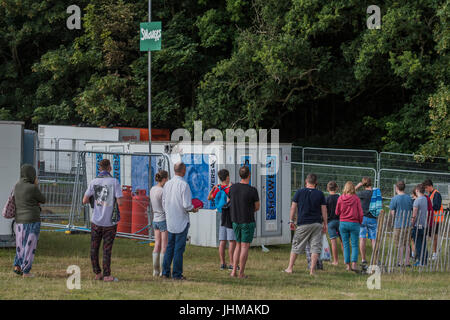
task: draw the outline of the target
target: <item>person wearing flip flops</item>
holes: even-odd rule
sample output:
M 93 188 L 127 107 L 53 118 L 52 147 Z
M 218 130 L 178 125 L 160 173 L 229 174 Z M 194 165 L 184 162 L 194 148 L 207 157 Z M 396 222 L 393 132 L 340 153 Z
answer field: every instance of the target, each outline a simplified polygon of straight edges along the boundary
M 14 261 L 14 272 L 25 277 L 35 277 L 30 273 L 34 259 L 40 232 L 40 212 L 41 212 L 39 204 L 47 202 L 45 196 L 40 192 L 36 175 L 36 171 L 33 166 L 26 164 L 21 167 L 20 179 L 14 188 L 15 208 L 15 214 L 16 254 Z
M 121 187 L 119 181 L 110 174 L 112 168 L 109 159 L 104 159 L 99 162 L 99 168 L 100 172 L 96 178 L 91 181 L 83 197 L 83 204 L 93 203 L 93 212 L 91 220 L 91 247 L 90 251 L 91 257 L 91 261 L 96 280 L 102 280 L 106 282 L 117 281 L 119 280 L 111 275 L 111 256 L 113 243 L 117 232 L 117 224 L 120 219 L 120 214 L 117 210 L 123 196 Z M 103 275 L 99 263 L 99 247 L 103 239 Z M 94 197 L 93 202 L 90 197 Z

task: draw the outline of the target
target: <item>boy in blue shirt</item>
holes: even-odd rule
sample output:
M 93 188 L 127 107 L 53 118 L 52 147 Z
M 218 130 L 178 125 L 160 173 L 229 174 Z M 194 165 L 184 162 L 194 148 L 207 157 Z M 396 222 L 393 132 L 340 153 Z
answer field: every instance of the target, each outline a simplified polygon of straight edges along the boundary
M 409 266 L 409 242 L 411 231 L 412 203 L 411 197 L 405 193 L 405 183 L 402 181 L 398 181 L 395 188 L 397 195 L 393 197 L 389 206 L 391 215 L 395 217 L 394 224 L 394 242 L 395 248 L 398 248 L 397 259 L 400 265 L 403 264 L 403 256 L 405 253 L 406 259 L 406 265 Z

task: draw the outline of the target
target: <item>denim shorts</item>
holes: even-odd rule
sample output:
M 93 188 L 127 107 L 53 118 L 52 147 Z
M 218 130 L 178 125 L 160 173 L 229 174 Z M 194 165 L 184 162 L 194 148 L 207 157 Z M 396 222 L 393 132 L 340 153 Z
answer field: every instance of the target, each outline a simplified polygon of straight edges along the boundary
M 330 220 L 332 221 L 328 222 L 328 232 L 330 239 L 334 239 L 339 237 L 339 227 L 340 223 L 339 220 Z
M 223 226 L 220 226 L 219 229 L 219 241 L 235 241 L 236 239 L 234 231 L 232 228 L 227 228 Z
M 359 238 L 367 238 L 373 240 L 377 239 L 376 238 L 377 224 L 377 219 L 364 216 L 363 221 L 360 228 L 360 233 Z
M 163 232 L 167 231 L 167 224 L 165 219 L 164 221 L 158 222 L 153 222 L 154 228 L 156 230 L 160 230 L 158 231 Z

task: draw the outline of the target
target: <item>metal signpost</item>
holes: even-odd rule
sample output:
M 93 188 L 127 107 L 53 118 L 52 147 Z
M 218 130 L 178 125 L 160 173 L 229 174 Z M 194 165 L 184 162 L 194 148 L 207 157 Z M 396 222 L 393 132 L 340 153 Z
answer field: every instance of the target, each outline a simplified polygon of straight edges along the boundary
M 148 51 L 148 124 L 149 146 L 149 153 L 151 153 L 151 146 L 152 142 L 151 133 L 151 51 L 156 51 L 161 49 L 161 35 L 162 31 L 161 22 L 151 22 L 151 0 L 148 0 L 148 22 L 140 23 L 140 51 Z M 149 194 L 152 184 L 152 179 L 151 156 L 149 159 L 148 187 Z M 151 214 L 152 213 L 151 204 L 149 206 L 149 225 L 152 219 Z

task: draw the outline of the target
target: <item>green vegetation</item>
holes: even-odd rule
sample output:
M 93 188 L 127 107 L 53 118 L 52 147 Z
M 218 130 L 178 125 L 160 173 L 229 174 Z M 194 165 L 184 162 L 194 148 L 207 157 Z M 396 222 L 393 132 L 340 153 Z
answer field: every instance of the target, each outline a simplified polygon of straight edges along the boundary
M 342 252 L 340 255 L 340 266 L 334 267 L 325 262 L 325 271 L 318 271 L 315 278 L 309 276 L 304 255 L 299 257 L 294 274 L 288 275 L 281 272 L 287 266 L 290 249 L 290 245 L 270 246 L 270 252 L 264 254 L 259 247 L 251 248 L 248 266 L 249 279 L 242 281 L 230 278 L 227 271 L 218 270 L 218 263 L 217 249 L 192 246 L 188 245 L 184 258 L 184 274 L 189 280 L 183 283 L 152 278 L 151 250 L 149 246 L 125 239 L 117 239 L 113 248 L 112 271 L 121 281 L 114 283 L 94 282 L 89 259 L 89 235 L 66 235 L 56 232 L 42 232 L 32 272 L 37 276 L 31 279 L 24 279 L 11 272 L 15 249 L 0 249 L 0 280 L 1 284 L 0 299 L 197 299 L 279 299 L 283 300 L 290 299 L 450 299 L 450 290 L 448 284 L 450 277 L 448 273 L 421 274 L 415 273 L 381 275 L 381 290 L 368 290 L 366 284 L 368 276 L 344 271 Z M 66 270 L 69 265 L 78 265 L 81 269 L 81 290 L 68 290 L 66 286 Z
M 194 120 L 204 120 L 204 128 L 281 128 L 281 140 L 305 145 L 365 148 L 448 157 L 450 144 L 449 101 L 450 57 L 449 53 L 450 7 L 447 0 L 401 1 L 378 1 L 382 18 L 381 29 L 367 29 L 366 22 L 369 16 L 365 10 L 374 2 L 355 0 L 254 0 L 250 1 L 232 0 L 157 0 L 152 4 L 152 21 L 163 21 L 162 50 L 153 54 L 152 70 L 153 104 L 152 120 L 155 127 L 174 129 L 183 126 L 191 128 Z M 38 0 L 0 0 L 0 119 L 24 120 L 30 129 L 40 123 L 106 125 L 147 126 L 147 54 L 139 52 L 138 22 L 147 20 L 147 2 L 135 0 L 79 0 L 76 4 L 82 8 L 82 30 L 66 29 L 67 8 L 73 1 Z

